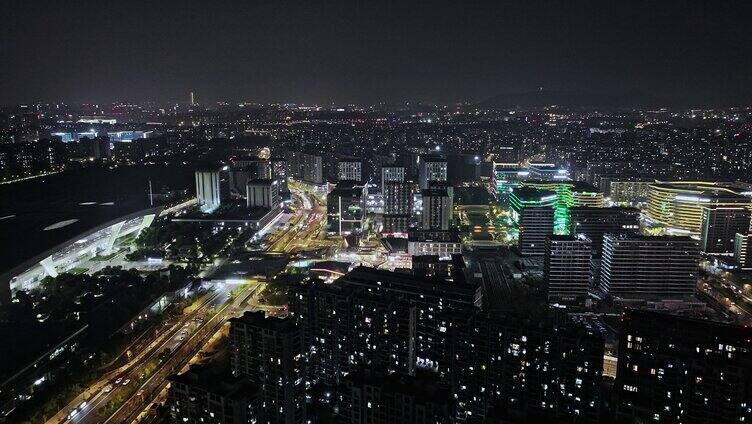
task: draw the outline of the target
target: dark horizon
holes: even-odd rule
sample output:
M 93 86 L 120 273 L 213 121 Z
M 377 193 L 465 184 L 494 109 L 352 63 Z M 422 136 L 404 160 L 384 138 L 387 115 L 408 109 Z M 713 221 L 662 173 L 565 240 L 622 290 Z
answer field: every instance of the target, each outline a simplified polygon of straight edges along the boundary
M 52 3 L 11 1 L 5 4 L 0 22 L 0 105 L 34 102 L 107 103 L 114 101 L 185 102 L 192 90 L 199 102 L 236 101 L 319 104 L 360 104 L 418 102 L 449 104 L 460 102 L 478 103 L 501 94 L 534 92 L 541 87 L 556 92 L 591 94 L 619 99 L 624 105 L 707 106 L 735 106 L 752 104 L 752 32 L 745 30 L 752 4 L 739 2 L 620 2 L 604 5 L 598 2 L 494 3 L 455 4 L 451 2 L 390 2 L 375 4 L 360 2 L 230 2 L 219 5 L 189 5 L 173 2 L 106 2 L 81 1 Z

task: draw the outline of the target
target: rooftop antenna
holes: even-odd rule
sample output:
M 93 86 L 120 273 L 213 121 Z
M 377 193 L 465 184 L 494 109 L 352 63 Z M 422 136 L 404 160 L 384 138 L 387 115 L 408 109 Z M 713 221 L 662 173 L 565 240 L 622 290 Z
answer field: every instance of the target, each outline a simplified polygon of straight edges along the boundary
M 195 100 L 194 93 L 192 92 L 190 92 L 190 104 L 191 106 L 195 106 Z
M 152 182 L 150 178 L 149 181 L 149 196 L 150 206 L 153 207 L 153 197 Z

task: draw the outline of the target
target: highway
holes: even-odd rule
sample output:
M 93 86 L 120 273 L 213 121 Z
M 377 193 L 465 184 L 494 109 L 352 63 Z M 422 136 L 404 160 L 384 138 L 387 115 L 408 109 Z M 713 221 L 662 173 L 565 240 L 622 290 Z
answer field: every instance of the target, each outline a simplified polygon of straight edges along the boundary
M 314 195 L 307 192 L 295 192 L 295 197 L 302 206 L 297 209 L 290 220 L 290 224 L 280 233 L 276 235 L 268 249 L 269 252 L 289 253 L 293 253 L 310 248 L 324 227 L 326 216 L 326 207 L 319 202 Z
M 212 337 L 218 332 L 229 319 L 242 313 L 247 302 L 259 291 L 260 283 L 256 282 L 244 286 L 242 290 L 232 302 L 224 304 L 216 315 L 196 329 L 184 343 L 180 343 L 175 349 L 173 354 L 155 371 L 153 375 L 143 382 L 135 396 L 131 396 L 121 407 L 104 422 L 109 423 L 118 423 L 131 422 L 146 409 L 148 408 L 152 401 L 167 385 L 167 377 L 180 371 L 183 367 L 205 344 Z
M 131 396 L 135 391 L 141 380 L 159 364 L 159 355 L 168 350 L 174 352 L 185 343 L 185 341 L 203 327 L 203 318 L 209 309 L 219 307 L 228 301 L 232 286 L 221 285 L 200 299 L 197 307 L 192 311 L 180 317 L 175 323 L 165 327 L 154 340 L 144 340 L 129 349 L 133 352 L 139 352 L 124 365 L 108 373 L 88 388 L 84 393 L 84 399 L 78 398 L 55 416 L 48 423 L 68 422 L 73 423 L 97 423 L 102 422 L 102 414 L 107 412 L 106 407 L 109 402 L 119 398 Z
M 254 300 L 264 283 L 253 281 L 242 285 L 226 284 L 215 284 L 212 291 L 199 300 L 196 308 L 166 323 L 163 328 L 152 337 L 148 334 L 142 335 L 129 348 L 129 357 L 126 363 L 109 372 L 92 384 L 66 407 L 48 420 L 47 424 L 71 423 L 80 424 L 133 422 L 138 417 L 146 417 L 151 404 L 167 387 L 166 378 L 182 369 L 223 327 L 231 317 L 239 315 L 245 310 L 267 309 Z M 325 206 L 321 205 L 314 195 L 296 190 L 294 194 L 300 206 L 289 220 L 289 224 L 269 236 L 270 244 L 266 251 L 273 252 L 290 252 L 308 247 L 322 231 L 326 216 Z M 203 276 L 210 275 L 225 259 L 220 259 L 202 272 Z M 204 320 L 210 310 L 217 311 L 210 319 Z M 236 287 L 235 298 L 231 300 L 231 293 Z M 119 254 L 112 259 L 121 260 Z

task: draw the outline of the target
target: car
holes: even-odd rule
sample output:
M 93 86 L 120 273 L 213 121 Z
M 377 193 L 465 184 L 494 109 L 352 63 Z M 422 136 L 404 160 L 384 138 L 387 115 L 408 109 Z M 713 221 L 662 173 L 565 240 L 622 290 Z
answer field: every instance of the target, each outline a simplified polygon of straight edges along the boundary
M 122 384 L 123 386 L 127 386 L 130 382 L 131 380 L 129 379 L 125 379 L 127 380 L 124 380 Z
M 74 408 L 68 415 L 68 419 L 72 419 L 73 418 L 79 413 L 79 409 L 78 408 Z
M 121 383 L 123 379 L 123 377 L 118 378 L 116 381 L 115 379 L 115 384 L 117 385 Z
M 110 393 L 112 391 L 113 387 L 111 384 L 109 384 L 103 388 L 103 392 L 106 393 Z

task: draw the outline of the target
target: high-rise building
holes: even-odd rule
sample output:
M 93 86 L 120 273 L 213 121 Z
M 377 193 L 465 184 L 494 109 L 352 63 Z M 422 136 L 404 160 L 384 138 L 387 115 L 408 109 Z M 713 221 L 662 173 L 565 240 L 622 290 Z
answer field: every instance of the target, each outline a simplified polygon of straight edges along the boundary
M 550 191 L 527 187 L 520 187 L 512 190 L 508 195 L 508 201 L 511 211 L 511 218 L 518 231 L 520 252 L 524 255 L 543 255 L 545 250 L 545 238 L 554 233 L 555 206 L 557 201 L 557 193 Z
M 249 208 L 254 207 L 262 207 L 272 209 L 279 208 L 281 203 L 279 192 L 279 185 L 277 180 L 273 179 L 255 179 L 247 181 L 247 192 L 246 196 L 247 200 L 247 205 Z
M 383 184 L 384 189 L 383 193 L 384 211 L 383 215 L 384 227 L 383 231 L 387 233 L 403 233 L 407 232 L 411 222 L 413 207 L 413 183 L 402 181 L 389 181 Z
M 246 157 L 234 157 L 230 159 L 230 168 L 242 169 L 249 173 L 249 178 L 254 179 L 266 179 L 271 178 L 272 172 L 269 160 L 261 158 L 257 156 L 250 156 Z
M 170 384 L 166 404 L 168 408 L 172 422 L 194 424 L 213 422 L 231 424 L 245 424 L 262 421 L 260 395 L 258 386 L 245 378 L 221 372 L 214 365 L 192 365 L 187 372 L 167 378 Z
M 271 178 L 271 168 L 269 162 L 256 156 L 248 157 L 231 157 L 228 169 L 229 181 L 229 191 L 232 196 L 239 197 L 246 197 L 246 186 L 249 180 L 262 179 L 267 179 Z
M 406 170 L 404 166 L 382 166 L 381 171 L 381 182 L 382 188 L 381 192 L 382 194 L 386 192 L 385 184 L 389 182 L 402 182 L 406 180 Z
M 528 317 L 496 312 L 492 314 L 481 313 L 466 315 L 464 322 L 455 326 L 453 338 L 457 341 L 451 375 L 454 380 L 452 387 L 457 407 L 455 422 L 531 423 L 544 422 L 598 423 L 600 418 L 602 393 L 602 367 L 604 351 L 604 339 L 602 334 L 561 316 L 544 316 L 531 321 Z
M 590 239 L 583 235 L 571 236 L 550 235 L 546 239 L 546 245 L 544 261 L 544 277 L 547 295 L 550 300 L 566 300 L 581 299 L 587 297 L 591 278 L 591 264 L 592 248 Z
M 423 422 L 424 418 L 436 422 L 552 422 L 597 422 L 601 406 L 604 339 L 597 331 L 571 321 L 562 312 L 534 318 L 512 315 L 486 314 L 479 311 L 482 298 L 480 286 L 458 279 L 450 280 L 421 277 L 363 267 L 357 267 L 331 284 L 313 280 L 296 287 L 290 305 L 291 317 L 300 324 L 304 334 L 308 384 L 325 389 L 336 388 L 342 422 Z M 424 380 L 424 397 L 410 388 Z
M 448 155 L 448 175 L 449 183 L 455 185 L 460 185 L 469 182 L 471 183 L 479 181 L 481 177 L 481 168 L 482 160 L 481 155 L 474 153 L 460 153 L 458 154 L 452 154 Z
M 536 189 L 543 193 L 555 193 L 556 196 L 547 202 L 540 203 L 551 203 L 554 210 L 554 234 L 558 234 L 565 235 L 569 233 L 571 223 L 570 210 L 574 207 L 586 207 L 599 208 L 603 207 L 603 194 L 594 187 L 588 183 L 579 181 L 570 181 L 566 179 L 556 179 L 552 180 L 529 180 L 520 183 L 520 189 L 514 190 Z
M 547 237 L 553 234 L 554 216 L 554 209 L 550 207 L 524 207 L 520 213 L 519 220 L 519 245 L 520 253 L 525 256 L 530 256 L 543 255 L 545 251 L 545 241 Z
M 702 227 L 703 208 L 748 208 L 752 207 L 752 199 L 741 194 L 741 190 L 729 185 L 707 182 L 662 182 L 649 185 L 648 206 L 646 210 L 647 217 L 653 222 L 664 225 L 672 229 L 688 232 L 693 235 L 700 235 Z
M 742 269 L 752 269 L 752 233 L 738 233 L 735 235 L 734 254 L 734 259 Z
M 366 369 L 360 369 L 346 376 L 339 391 L 342 399 L 338 416 L 342 423 L 355 424 L 382 424 L 403 423 L 426 424 L 447 424 L 452 422 L 452 407 L 453 401 L 449 389 L 440 384 L 440 379 L 430 373 L 419 373 L 414 376 L 399 374 L 388 374 L 382 370 L 370 367 Z
M 311 184 L 318 185 L 323 184 L 323 159 L 321 155 L 307 153 L 303 153 L 300 158 L 301 176 L 300 178 L 304 181 Z
M 640 227 L 640 212 L 637 208 L 623 207 L 611 207 L 607 208 L 585 207 L 574 207 L 570 209 L 570 234 L 585 234 L 592 242 L 592 248 L 594 256 L 600 256 L 601 252 L 603 237 L 605 233 L 612 233 L 631 232 L 638 231 Z
M 213 211 L 220 206 L 220 179 L 219 170 L 213 169 L 202 169 L 195 172 L 197 202 L 202 212 L 209 213 Z
M 599 288 L 603 293 L 622 299 L 641 299 L 656 300 L 689 298 L 695 293 L 698 275 L 699 251 L 699 242 L 689 237 L 657 236 L 646 236 L 628 233 L 622 234 L 609 233 L 604 235 Z
M 81 141 L 87 143 L 89 148 L 89 152 L 90 156 L 96 159 L 109 159 L 111 156 L 111 144 L 110 139 L 106 136 L 98 136 L 93 138 L 85 138 Z
M 439 182 L 448 183 L 448 165 L 446 159 L 440 156 L 432 155 L 420 155 L 418 167 L 419 175 L 419 184 L 421 191 L 429 188 L 431 182 Z
M 302 179 L 302 159 L 303 153 L 299 151 L 295 150 L 284 150 L 284 158 L 287 163 L 287 171 L 290 178 L 298 179 Z
M 288 168 L 286 159 L 278 157 L 273 157 L 268 160 L 271 166 L 271 178 L 277 180 L 280 194 L 280 197 L 284 200 L 291 198 L 288 184 Z
M 305 394 L 302 332 L 292 318 L 266 318 L 263 311 L 257 312 L 246 312 L 242 317 L 230 319 L 230 362 L 233 375 L 245 377 L 259 386 L 261 394 L 261 406 L 264 416 L 264 422 L 284 424 L 299 424 L 305 421 Z
M 623 314 L 618 349 L 618 366 L 614 390 L 617 422 L 643 422 L 738 423 L 752 421 L 752 329 L 744 327 L 641 310 L 628 310 Z
M 448 230 L 450 225 L 452 212 L 452 200 L 446 187 L 437 186 L 433 186 L 426 189 L 422 190 L 422 207 L 421 222 L 423 230 Z
M 701 251 L 707 254 L 714 254 L 731 255 L 734 251 L 734 238 L 737 233 L 744 233 L 748 231 L 750 227 L 751 212 L 749 208 L 745 207 L 728 207 L 708 206 L 702 208 L 701 229 L 700 239 L 701 241 Z
M 312 379 L 331 382 L 362 365 L 405 374 L 413 374 L 417 367 L 446 375 L 452 362 L 450 339 L 455 320 L 472 312 L 480 302 L 481 291 L 477 285 L 461 283 L 454 284 L 442 279 L 417 278 L 409 274 L 393 272 L 364 267 L 357 267 L 332 284 L 312 283 L 296 290 L 291 309 L 293 316 L 300 321 L 310 347 L 309 363 L 316 372 L 328 374 L 311 375 Z
M 365 201 L 367 193 L 365 187 L 351 182 L 340 182 L 327 196 L 327 232 L 331 234 L 346 235 L 360 231 L 366 215 Z
M 363 183 L 363 164 L 362 160 L 355 158 L 346 158 L 338 160 L 338 181 L 348 181 L 358 183 Z

